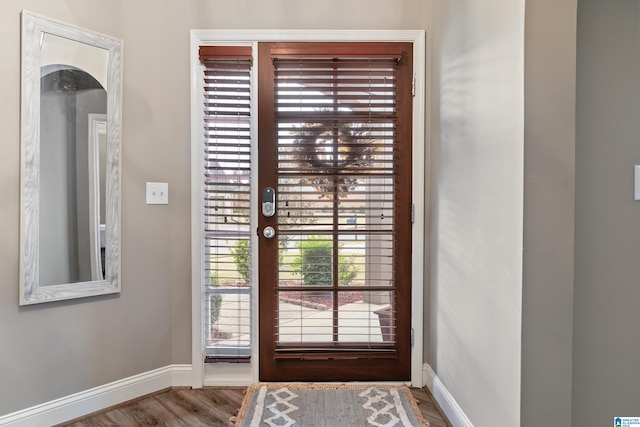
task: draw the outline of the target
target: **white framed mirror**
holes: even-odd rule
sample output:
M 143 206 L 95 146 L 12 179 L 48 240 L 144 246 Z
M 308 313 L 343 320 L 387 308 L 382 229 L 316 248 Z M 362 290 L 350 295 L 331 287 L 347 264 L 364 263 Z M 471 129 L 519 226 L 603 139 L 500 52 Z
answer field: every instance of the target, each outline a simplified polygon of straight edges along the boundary
M 40 16 L 27 11 L 22 11 L 22 108 L 21 157 L 21 206 L 20 305 L 32 304 L 116 293 L 120 291 L 120 146 L 122 51 L 123 41 Z

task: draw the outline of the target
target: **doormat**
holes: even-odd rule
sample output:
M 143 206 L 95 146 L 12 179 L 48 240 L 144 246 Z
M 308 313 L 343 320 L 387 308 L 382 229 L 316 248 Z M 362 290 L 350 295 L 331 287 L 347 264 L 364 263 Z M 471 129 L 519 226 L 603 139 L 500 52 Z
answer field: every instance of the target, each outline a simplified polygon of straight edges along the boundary
M 366 427 L 370 426 L 403 427 L 429 426 L 428 422 L 423 419 L 409 388 L 403 385 L 394 386 L 384 385 L 314 384 L 298 384 L 277 383 L 252 385 L 248 388 L 238 415 L 231 420 L 236 427 L 341 427 Z

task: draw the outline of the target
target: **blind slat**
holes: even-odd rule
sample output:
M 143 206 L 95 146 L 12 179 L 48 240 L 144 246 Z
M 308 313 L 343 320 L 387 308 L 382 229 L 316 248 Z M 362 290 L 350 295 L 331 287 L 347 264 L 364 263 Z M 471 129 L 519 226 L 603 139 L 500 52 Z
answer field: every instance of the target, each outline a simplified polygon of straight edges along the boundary
M 202 61 L 212 61 L 238 60 L 244 64 L 245 62 L 250 64 L 252 57 L 252 51 L 251 46 L 199 46 L 199 56 Z

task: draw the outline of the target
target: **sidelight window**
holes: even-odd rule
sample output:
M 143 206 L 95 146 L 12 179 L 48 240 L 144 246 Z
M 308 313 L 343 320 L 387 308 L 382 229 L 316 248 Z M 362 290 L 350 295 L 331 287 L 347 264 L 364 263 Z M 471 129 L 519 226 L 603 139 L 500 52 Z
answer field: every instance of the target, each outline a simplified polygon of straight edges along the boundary
M 211 361 L 248 360 L 251 353 L 251 299 L 253 283 L 251 275 L 251 237 L 250 228 L 251 170 L 251 88 L 250 81 L 252 64 L 250 47 L 202 46 L 199 51 L 204 70 L 203 128 L 204 136 L 203 152 L 204 158 L 202 176 L 204 185 L 202 230 L 204 237 L 204 339 L 206 360 Z

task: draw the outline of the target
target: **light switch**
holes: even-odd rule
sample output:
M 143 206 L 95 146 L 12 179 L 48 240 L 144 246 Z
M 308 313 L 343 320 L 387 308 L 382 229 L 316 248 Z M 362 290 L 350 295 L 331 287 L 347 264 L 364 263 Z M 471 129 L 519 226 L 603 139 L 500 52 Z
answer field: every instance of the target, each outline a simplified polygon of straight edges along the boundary
M 168 183 L 148 182 L 146 184 L 146 204 L 168 204 Z
M 634 168 L 634 200 L 640 200 L 640 165 L 635 165 Z

